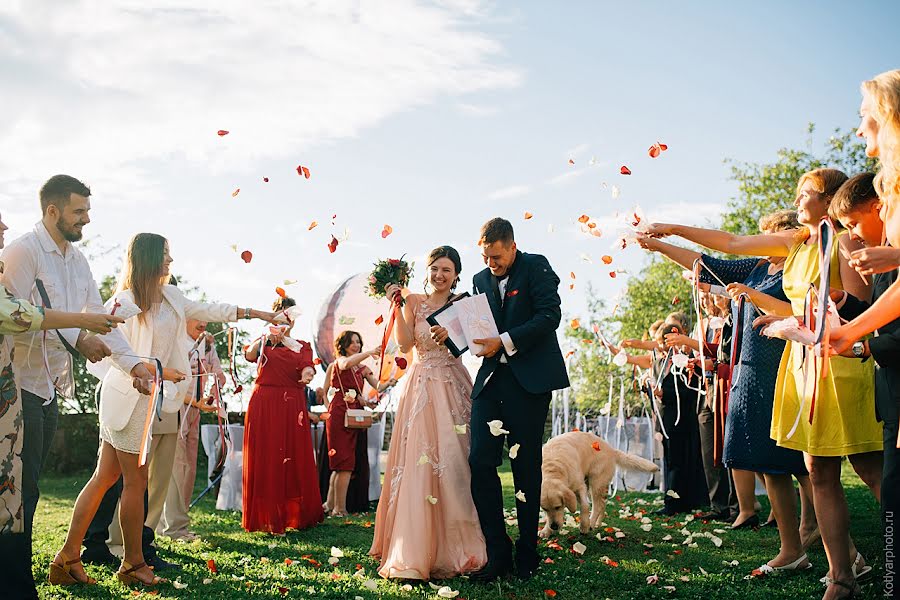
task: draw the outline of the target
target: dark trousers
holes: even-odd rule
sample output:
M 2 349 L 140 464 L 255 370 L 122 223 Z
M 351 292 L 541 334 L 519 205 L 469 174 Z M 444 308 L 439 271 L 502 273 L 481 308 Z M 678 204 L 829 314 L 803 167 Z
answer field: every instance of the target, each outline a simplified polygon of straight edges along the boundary
M 483 390 L 473 402 L 471 417 L 472 438 L 469 460 L 471 471 L 471 492 L 486 542 L 488 559 L 492 561 L 511 561 L 512 546 L 504 521 L 502 488 L 497 469 L 502 463 L 504 448 L 504 437 L 491 435 L 487 422 L 502 419 L 505 429 L 510 432 L 506 437 L 507 446 L 520 445 L 517 456 L 511 463 L 515 489 L 524 493 L 526 502 L 516 501 L 519 537 L 516 543 L 516 560 L 520 568 L 535 569 L 540 561 L 537 552 L 537 530 L 540 508 L 542 441 L 551 397 L 550 393 L 530 394 L 520 386 L 508 366 L 499 365 Z
M 42 406 L 47 400 L 27 391 L 22 391 L 24 433 L 22 453 L 23 470 L 22 489 L 25 534 L 27 538 L 27 553 L 30 561 L 32 550 L 33 521 L 40 494 L 39 487 L 39 479 L 57 428 L 58 416 L 58 404 L 55 397 L 47 406 Z
M 739 511 L 736 495 L 729 470 L 723 465 L 715 466 L 714 461 L 714 441 L 715 437 L 714 418 L 712 410 L 703 403 L 697 416 L 699 426 L 702 458 L 711 511 L 729 513 L 736 515 Z
M 121 476 L 117 481 L 105 494 L 90 524 L 83 542 L 86 555 L 102 556 L 109 552 L 106 542 L 109 536 L 109 529 L 114 516 L 116 507 L 120 499 L 123 487 L 123 481 Z M 152 544 L 155 538 L 154 530 L 144 525 L 142 531 L 142 550 L 145 560 L 154 558 L 156 554 L 156 548 Z M 144 514 L 146 519 L 148 507 L 148 496 L 145 490 L 144 499 Z
M 898 537 L 897 533 L 900 526 L 900 450 L 896 448 L 898 437 L 898 421 L 885 419 L 883 430 L 884 451 L 883 460 L 883 469 L 881 493 L 881 503 L 884 533 L 881 543 L 884 550 L 885 568 L 889 563 L 893 563 L 893 574 L 892 588 L 887 588 L 889 582 L 885 581 L 885 597 L 900 598 L 900 579 L 897 575 L 898 549 L 896 541 Z M 892 595 L 887 595 L 889 589 Z
M 38 598 L 32 574 L 32 566 L 29 552 L 30 538 L 24 533 L 8 534 L 0 534 L 0 585 L 2 585 L 2 596 L 11 600 L 34 599 Z

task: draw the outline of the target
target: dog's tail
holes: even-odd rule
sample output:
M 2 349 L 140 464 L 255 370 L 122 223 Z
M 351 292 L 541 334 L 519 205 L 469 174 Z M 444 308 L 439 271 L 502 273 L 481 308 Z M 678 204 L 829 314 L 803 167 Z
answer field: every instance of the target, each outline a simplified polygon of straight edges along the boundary
M 616 458 L 615 459 L 616 464 L 623 469 L 651 473 L 660 470 L 654 463 L 641 457 L 617 450 L 614 450 Z

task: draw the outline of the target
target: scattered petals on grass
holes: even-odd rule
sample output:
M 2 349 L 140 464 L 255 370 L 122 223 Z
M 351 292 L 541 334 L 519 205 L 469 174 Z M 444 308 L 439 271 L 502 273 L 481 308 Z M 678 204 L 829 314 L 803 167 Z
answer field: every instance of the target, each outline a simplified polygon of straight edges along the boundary
M 573 545 L 572 550 L 579 555 L 584 555 L 584 554 L 587 549 L 587 547 L 583 544 L 579 542 L 577 542 Z
M 658 583 L 659 579 L 658 575 L 653 574 L 655 575 L 651 575 L 646 578 L 646 583 L 649 585 L 655 585 Z

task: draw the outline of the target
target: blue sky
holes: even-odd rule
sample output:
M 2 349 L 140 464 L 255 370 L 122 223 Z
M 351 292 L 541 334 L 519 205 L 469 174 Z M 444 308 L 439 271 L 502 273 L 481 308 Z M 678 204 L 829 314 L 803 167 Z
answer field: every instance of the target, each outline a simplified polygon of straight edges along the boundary
M 895 2 L 477 2 L 241 2 L 157 2 L 16 2 L 0 7 L 0 72 L 5 86 L 0 102 L 0 208 L 14 238 L 38 220 L 37 189 L 50 174 L 67 171 L 93 186 L 93 222 L 85 232 L 113 252 L 95 263 L 97 276 L 111 272 L 131 234 L 151 230 L 170 237 L 176 271 L 217 299 L 264 306 L 284 279 L 299 281 L 287 289 L 306 310 L 303 338 L 328 291 L 348 275 L 369 269 L 374 260 L 403 254 L 421 258 L 432 246 L 450 243 L 462 251 L 466 281 L 481 267 L 475 241 L 482 221 L 500 214 L 515 223 L 520 248 L 547 255 L 563 279 L 563 309 L 572 317 L 584 312 L 586 283 L 611 299 L 644 258 L 639 250 L 613 251 L 616 212 L 625 215 L 637 204 L 651 220 L 713 221 L 735 189 L 723 160 L 766 161 L 781 147 L 805 144 L 807 123 L 816 122 L 815 149 L 833 128 L 856 126 L 860 80 L 898 66 L 900 9 Z M 595 218 L 605 234 L 599 239 L 580 234 L 576 220 L 583 213 Z M 332 232 L 341 237 L 347 227 L 351 234 L 332 256 L 325 246 Z M 599 259 L 613 254 L 613 266 L 627 271 L 612 281 Z M 659 159 L 649 159 L 646 149 L 658 139 L 670 147 Z M 230 245 L 255 253 L 252 264 L 243 264 Z M 312 170 L 310 181 L 295 174 L 298 163 Z M 379 233 L 386 222 L 395 230 L 386 240 Z M 633 169 L 631 177 L 617 174 L 622 163 Z M 568 290 L 569 272 L 576 272 L 575 290 Z

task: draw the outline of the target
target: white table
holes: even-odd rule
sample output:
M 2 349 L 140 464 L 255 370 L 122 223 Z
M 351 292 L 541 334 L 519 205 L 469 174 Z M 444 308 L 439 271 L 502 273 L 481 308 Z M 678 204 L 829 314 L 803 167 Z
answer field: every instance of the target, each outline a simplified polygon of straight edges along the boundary
M 243 441 L 244 429 L 243 425 L 229 424 L 228 429 L 230 440 L 230 448 L 226 458 L 218 496 L 216 503 L 216 509 L 242 511 L 242 481 Z M 219 427 L 215 425 L 201 425 L 201 442 L 208 459 L 208 477 L 211 473 L 216 464 L 220 444 Z

